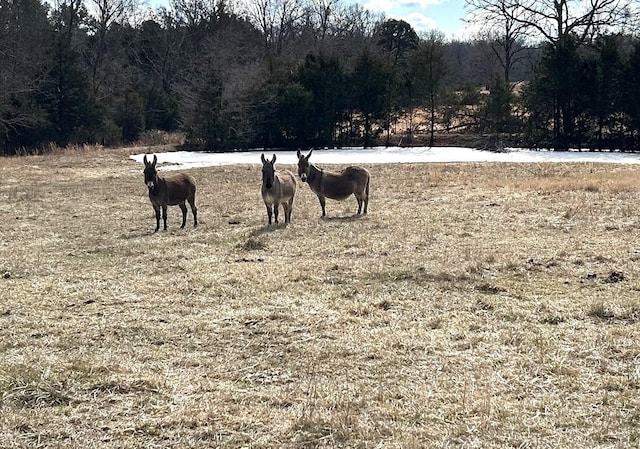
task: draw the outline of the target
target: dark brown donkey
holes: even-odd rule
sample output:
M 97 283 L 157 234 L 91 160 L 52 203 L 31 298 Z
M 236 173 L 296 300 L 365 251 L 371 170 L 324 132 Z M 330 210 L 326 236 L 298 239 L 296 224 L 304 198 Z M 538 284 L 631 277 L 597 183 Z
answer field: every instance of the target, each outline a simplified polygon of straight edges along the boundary
M 298 160 L 298 174 L 303 182 L 307 182 L 311 189 L 318 197 L 322 210 L 322 217 L 326 216 L 325 205 L 325 198 L 330 198 L 336 200 L 343 200 L 354 194 L 358 203 L 358 214 L 367 214 L 367 210 L 369 197 L 369 190 L 370 174 L 366 169 L 355 166 L 349 166 L 339 173 L 334 173 L 322 170 L 309 162 L 313 149 L 306 156 L 302 155 L 300 151 L 297 152 Z
M 290 223 L 293 205 L 296 192 L 297 184 L 295 177 L 289 170 L 282 170 L 276 171 L 274 166 L 276 158 L 275 153 L 271 161 L 267 160 L 263 154 L 261 155 L 262 165 L 262 185 L 261 192 L 267 211 L 269 225 L 272 224 L 272 215 L 275 215 L 275 222 L 278 223 L 278 210 L 281 203 L 285 214 L 285 223 Z
M 196 185 L 194 179 L 190 176 L 182 173 L 169 176 L 160 176 L 156 169 L 157 157 L 155 154 L 153 162 L 149 162 L 145 154 L 144 159 L 144 179 L 149 191 L 149 197 L 155 212 L 156 220 L 156 227 L 155 232 L 159 231 L 160 223 L 160 211 L 162 208 L 162 216 L 164 224 L 164 230 L 167 231 L 167 206 L 171 206 L 178 205 L 182 212 L 183 219 L 181 228 L 184 228 L 186 223 L 187 209 L 185 202 L 189 202 L 194 218 L 194 226 L 197 226 L 197 210 L 195 202 Z

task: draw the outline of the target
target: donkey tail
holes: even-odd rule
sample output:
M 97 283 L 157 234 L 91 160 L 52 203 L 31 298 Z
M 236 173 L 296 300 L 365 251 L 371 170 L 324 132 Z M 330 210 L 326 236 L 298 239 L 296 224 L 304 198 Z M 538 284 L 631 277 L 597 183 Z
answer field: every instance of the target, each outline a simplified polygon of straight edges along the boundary
M 367 180 L 365 191 L 367 197 L 367 201 L 369 197 L 369 191 L 370 179 L 370 175 L 369 177 L 368 175 Z
M 369 199 L 370 181 L 370 175 L 368 175 L 365 189 L 365 193 L 366 195 L 364 203 L 364 214 L 367 214 L 368 208 Z

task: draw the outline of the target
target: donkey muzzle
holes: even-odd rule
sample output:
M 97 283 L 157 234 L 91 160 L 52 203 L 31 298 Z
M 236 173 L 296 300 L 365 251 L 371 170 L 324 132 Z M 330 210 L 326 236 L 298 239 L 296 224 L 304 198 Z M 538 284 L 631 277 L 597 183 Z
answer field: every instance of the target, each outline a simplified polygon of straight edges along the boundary
M 306 182 L 307 178 L 307 174 L 306 173 L 302 173 L 300 176 L 302 182 Z

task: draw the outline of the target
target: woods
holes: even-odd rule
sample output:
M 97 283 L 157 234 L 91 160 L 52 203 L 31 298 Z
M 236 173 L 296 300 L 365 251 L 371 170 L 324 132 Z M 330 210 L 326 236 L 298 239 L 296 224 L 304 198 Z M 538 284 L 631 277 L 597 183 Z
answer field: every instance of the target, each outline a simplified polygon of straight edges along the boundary
M 131 0 L 60 0 L 51 4 L 37 0 L 0 0 L 0 153 L 11 154 L 21 149 L 89 142 L 111 146 L 138 140 L 147 130 L 184 131 L 188 145 L 214 151 L 253 148 L 291 148 L 316 146 L 437 144 L 441 142 L 491 146 L 500 143 L 538 148 L 575 148 L 637 150 L 640 137 L 640 42 L 632 22 L 633 2 L 593 1 L 589 10 L 578 9 L 576 1 L 534 2 L 495 0 L 468 0 L 475 22 L 483 24 L 475 38 L 464 41 L 450 40 L 438 32 L 418 33 L 404 21 L 377 16 L 358 5 L 336 0 L 259 0 L 244 7 L 225 1 L 172 0 L 167 7 L 151 9 Z

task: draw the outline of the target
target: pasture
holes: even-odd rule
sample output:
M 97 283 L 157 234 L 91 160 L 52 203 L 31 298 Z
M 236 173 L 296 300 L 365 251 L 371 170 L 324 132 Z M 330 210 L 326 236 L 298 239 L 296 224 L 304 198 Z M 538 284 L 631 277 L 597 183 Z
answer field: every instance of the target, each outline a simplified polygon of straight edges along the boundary
M 323 219 L 317 197 L 300 180 L 290 226 L 268 226 L 261 194 L 261 164 L 189 169 L 197 184 L 198 227 L 180 228 L 180 208 L 169 207 L 169 230 L 153 233 L 156 222 L 142 174 L 143 167 L 127 155 L 154 149 L 134 149 L 61 151 L 51 155 L 0 159 L 0 448 L 17 448 L 628 448 L 640 445 L 640 166 L 577 164 L 454 164 L 366 165 L 372 180 L 368 216 L 354 217 L 357 207 L 354 196 L 342 202 L 327 200 L 327 218 Z

